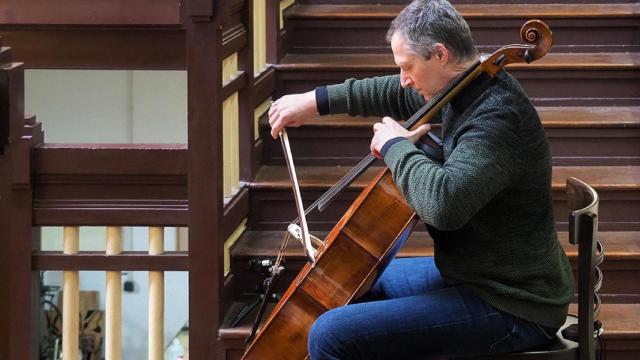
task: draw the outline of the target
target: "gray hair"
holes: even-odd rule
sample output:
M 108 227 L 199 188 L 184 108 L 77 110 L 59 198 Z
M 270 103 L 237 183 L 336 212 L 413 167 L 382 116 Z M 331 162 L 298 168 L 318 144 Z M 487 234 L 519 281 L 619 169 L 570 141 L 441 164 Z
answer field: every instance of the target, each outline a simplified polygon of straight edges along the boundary
M 386 36 L 389 43 L 395 33 L 399 33 L 407 43 L 409 52 L 422 56 L 426 59 L 430 59 L 434 52 L 436 43 L 441 43 L 450 51 L 458 62 L 467 62 L 478 55 L 468 24 L 449 2 L 445 0 L 414 0 L 406 7 L 400 13 L 392 22 Z

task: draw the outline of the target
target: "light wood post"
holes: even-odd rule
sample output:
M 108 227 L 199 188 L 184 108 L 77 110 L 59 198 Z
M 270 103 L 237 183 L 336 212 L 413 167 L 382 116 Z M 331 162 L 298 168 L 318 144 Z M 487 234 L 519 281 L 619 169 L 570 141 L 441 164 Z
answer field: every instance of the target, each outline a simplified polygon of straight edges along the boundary
M 122 357 L 122 339 L 121 335 L 122 327 L 122 275 L 120 271 L 106 271 L 106 320 L 105 343 L 105 354 L 106 360 L 120 360 Z M 121 227 L 107 227 L 107 242 L 106 255 L 116 255 L 122 253 L 122 231 Z
M 79 271 L 63 271 L 63 360 L 77 360 L 79 349 Z M 70 255 L 79 253 L 79 227 L 64 227 L 63 236 L 63 240 L 64 254 Z
M 164 273 L 161 271 L 149 271 L 149 360 L 162 360 L 164 357 L 164 320 Z M 164 228 L 160 227 L 149 227 L 149 255 L 161 255 L 164 251 Z

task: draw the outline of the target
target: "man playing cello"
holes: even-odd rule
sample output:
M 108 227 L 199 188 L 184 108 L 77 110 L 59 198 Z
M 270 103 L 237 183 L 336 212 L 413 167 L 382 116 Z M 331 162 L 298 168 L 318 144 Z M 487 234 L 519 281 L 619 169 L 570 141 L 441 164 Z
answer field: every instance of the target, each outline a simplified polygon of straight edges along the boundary
M 394 259 L 364 300 L 325 312 L 314 323 L 308 338 L 310 359 L 423 359 L 431 357 L 455 358 L 529 349 L 547 342 L 564 322 L 573 291 L 571 267 L 557 238 L 552 207 L 551 184 L 551 158 L 548 141 L 536 111 L 518 82 L 503 70 L 496 77 L 479 76 L 442 109 L 436 121 L 442 122 L 442 151 L 440 156 L 423 152 L 414 144 L 431 129 L 426 124 L 411 132 L 405 129 L 393 119 L 407 119 L 478 58 L 469 27 L 460 14 L 445 0 L 415 0 L 394 19 L 387 34 L 400 74 L 360 80 L 348 79 L 343 84 L 320 87 L 311 92 L 284 96 L 275 102 L 268 114 L 273 138 L 286 126 L 298 126 L 314 114 L 344 113 L 363 116 L 385 116 L 373 129 L 371 151 L 384 160 L 404 198 L 425 223 L 434 243 L 434 257 Z

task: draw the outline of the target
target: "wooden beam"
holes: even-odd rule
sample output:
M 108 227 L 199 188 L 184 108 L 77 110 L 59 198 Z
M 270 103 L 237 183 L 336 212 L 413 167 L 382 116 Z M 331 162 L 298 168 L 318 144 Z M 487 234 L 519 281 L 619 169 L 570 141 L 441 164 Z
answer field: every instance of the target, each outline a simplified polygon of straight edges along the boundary
M 186 162 L 187 156 L 187 144 L 54 144 L 50 143 L 34 148 L 34 176 L 71 174 L 96 175 L 118 174 L 123 175 L 186 175 L 187 166 Z
M 34 224 L 39 226 L 50 225 L 186 225 L 188 213 L 186 164 L 187 152 L 185 144 L 47 144 L 34 149 L 33 154 L 33 204 Z
M 7 25 L 142 25 L 173 25 L 180 24 L 180 2 L 176 0 L 120 0 L 98 1 L 57 0 L 53 2 L 45 0 L 4 0 L 0 5 L 0 23 Z
M 131 69 L 154 70 L 180 70 L 186 68 L 185 34 L 179 25 L 168 25 L 145 27 L 111 27 L 99 28 L 83 26 L 67 27 L 63 26 L 15 28 L 0 25 L 0 35 L 3 39 L 3 43 L 12 47 L 13 58 L 24 63 L 28 69 Z
M 187 252 L 169 252 L 158 255 L 150 255 L 146 252 L 125 252 L 115 255 L 108 255 L 103 252 L 81 252 L 76 255 L 66 255 L 61 252 L 38 252 L 31 256 L 31 261 L 34 270 L 42 271 L 49 270 L 80 271 L 189 271 L 189 262 Z
M 88 200 L 71 199 L 65 200 L 33 201 L 33 226 L 61 226 L 65 225 L 94 226 L 116 225 L 121 226 L 186 226 L 188 222 L 188 204 L 186 199 L 178 200 L 144 200 L 134 201 L 119 199 L 108 199 L 102 200 L 98 199 Z M 150 185 L 136 184 L 132 189 L 141 189 Z M 115 197 L 111 192 L 110 196 L 107 191 L 107 196 Z

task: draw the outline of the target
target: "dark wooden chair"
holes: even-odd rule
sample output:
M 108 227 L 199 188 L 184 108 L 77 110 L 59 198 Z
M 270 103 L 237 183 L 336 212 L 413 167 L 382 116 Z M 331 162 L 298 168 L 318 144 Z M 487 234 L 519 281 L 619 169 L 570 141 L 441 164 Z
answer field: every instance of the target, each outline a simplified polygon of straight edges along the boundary
M 466 358 L 468 360 L 493 359 L 550 360 L 563 359 L 596 360 L 596 342 L 602 331 L 602 325 L 597 319 L 601 303 L 598 293 L 602 283 L 602 273 L 598 266 L 602 263 L 604 256 L 604 248 L 597 238 L 599 197 L 595 190 L 587 184 L 575 178 L 568 178 L 567 183 L 567 200 L 570 212 L 569 219 L 569 240 L 571 244 L 578 245 L 578 316 L 569 315 L 564 325 L 558 332 L 555 339 L 539 348 L 524 352 L 500 354 L 495 354 L 485 357 Z

